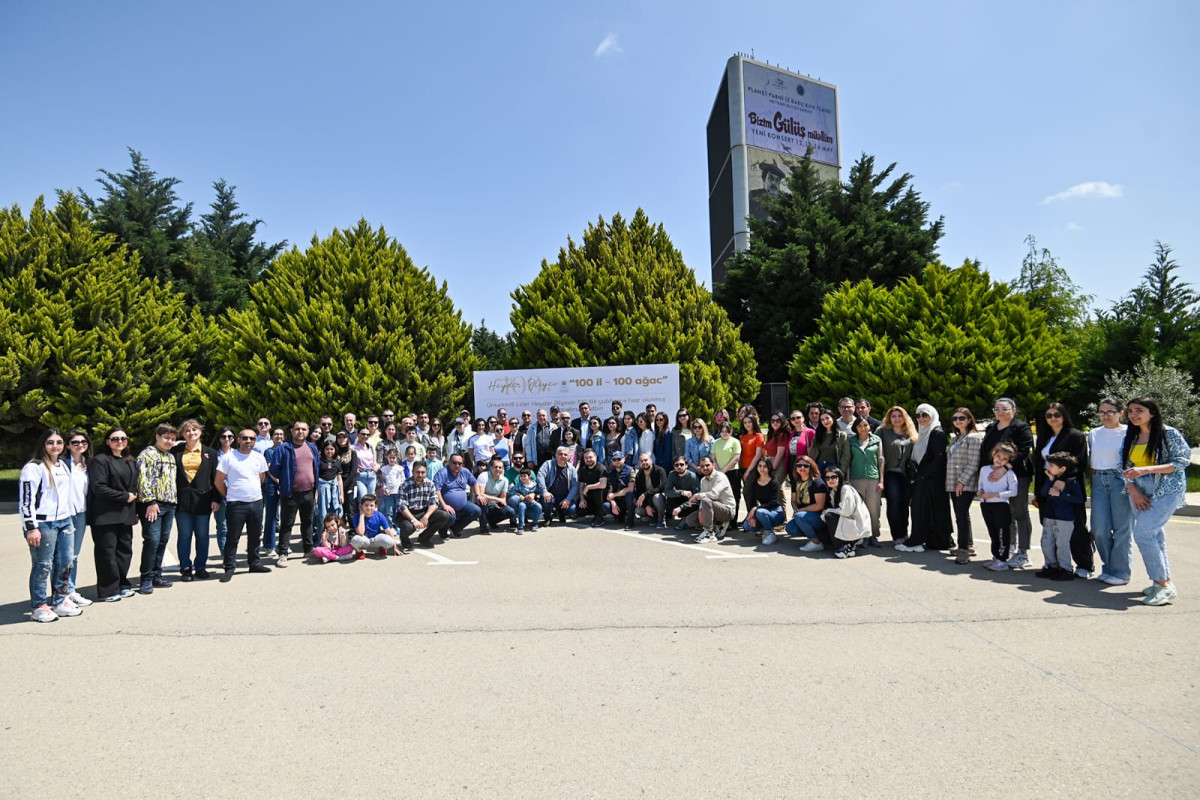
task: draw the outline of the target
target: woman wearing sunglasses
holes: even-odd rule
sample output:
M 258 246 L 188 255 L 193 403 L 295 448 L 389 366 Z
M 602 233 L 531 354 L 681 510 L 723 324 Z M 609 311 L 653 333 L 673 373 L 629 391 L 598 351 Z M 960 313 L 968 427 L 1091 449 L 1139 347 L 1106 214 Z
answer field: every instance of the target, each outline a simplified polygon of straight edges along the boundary
M 119 427 L 108 430 L 91 464 L 90 475 L 92 501 L 90 510 L 92 523 L 98 599 L 108 602 L 115 602 L 135 594 L 128 576 L 133 551 L 133 526 L 137 518 L 136 512 L 137 470 L 125 430 Z
M 857 543 L 863 538 L 871 535 L 871 521 L 867 507 L 854 487 L 847 482 L 843 471 L 838 468 L 827 468 L 824 472 L 824 481 L 829 490 L 828 497 L 829 506 L 820 515 L 825 524 L 825 532 L 821 534 L 823 542 L 834 550 L 835 557 L 843 559 L 855 556 Z
M 1053 402 L 1048 404 L 1043 414 L 1044 425 L 1039 425 L 1034 447 L 1032 452 L 1034 497 L 1041 498 L 1041 489 L 1047 478 L 1045 473 L 1047 456 L 1054 452 L 1065 452 L 1075 457 L 1080 486 L 1085 493 L 1085 502 L 1074 504 L 1075 517 L 1070 543 L 1072 559 L 1076 566 L 1075 575 L 1085 579 L 1090 577 L 1094 567 L 1093 540 L 1087 525 L 1086 498 L 1087 488 L 1081 477 L 1088 474 L 1089 466 L 1086 434 L 1074 427 L 1069 413 L 1063 403 Z M 1045 511 L 1039 505 L 1039 522 L 1045 522 Z
M 86 433 L 78 428 L 67 432 L 67 451 L 64 455 L 70 467 L 71 483 L 71 499 L 75 512 L 74 521 L 72 566 L 68 586 L 68 598 L 77 606 L 82 608 L 91 605 L 92 601 L 82 596 L 77 590 L 76 583 L 78 572 L 79 555 L 83 546 L 88 515 L 89 481 L 89 467 L 91 460 L 91 447 Z
M 963 406 L 953 412 L 951 420 L 954 431 L 947 456 L 946 489 L 949 493 L 955 516 L 955 526 L 957 534 L 957 548 L 951 552 L 956 556 L 956 563 L 968 564 L 971 556 L 975 555 L 970 510 L 978 489 L 980 450 L 984 434 L 977 430 L 975 417 L 971 411 Z

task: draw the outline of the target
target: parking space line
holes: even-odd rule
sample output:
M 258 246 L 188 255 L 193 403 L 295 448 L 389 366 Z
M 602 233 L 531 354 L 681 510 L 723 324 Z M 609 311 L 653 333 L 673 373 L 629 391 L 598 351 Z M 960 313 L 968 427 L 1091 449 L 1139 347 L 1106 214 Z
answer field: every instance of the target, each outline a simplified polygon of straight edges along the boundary
M 432 560 L 426 566 L 455 565 L 477 565 L 479 561 L 455 561 L 425 549 L 414 549 L 413 553 L 423 556 Z
M 652 536 L 648 536 L 634 532 L 608 529 L 601 529 L 602 532 L 619 535 L 643 541 L 647 541 L 680 547 L 705 553 L 708 559 L 732 559 L 765 558 L 770 557 L 769 553 L 740 554 L 736 553 L 721 553 L 699 545 L 673 541 Z

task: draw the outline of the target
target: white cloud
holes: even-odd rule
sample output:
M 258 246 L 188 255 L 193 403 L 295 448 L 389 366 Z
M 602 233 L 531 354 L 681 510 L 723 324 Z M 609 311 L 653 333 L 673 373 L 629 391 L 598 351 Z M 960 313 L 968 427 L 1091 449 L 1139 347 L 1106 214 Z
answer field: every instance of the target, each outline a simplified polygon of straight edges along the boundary
M 1073 222 L 1068 222 L 1066 226 L 1067 231 L 1075 232 L 1084 230 L 1084 227 Z
M 597 59 L 609 55 L 618 55 L 624 53 L 619 43 L 617 34 L 614 32 L 609 32 L 596 48 L 594 54 Z
M 1069 199 L 1089 197 L 1110 198 L 1117 198 L 1122 197 L 1124 186 L 1100 181 L 1093 181 L 1078 184 L 1056 194 L 1047 197 L 1043 200 L 1043 204 Z

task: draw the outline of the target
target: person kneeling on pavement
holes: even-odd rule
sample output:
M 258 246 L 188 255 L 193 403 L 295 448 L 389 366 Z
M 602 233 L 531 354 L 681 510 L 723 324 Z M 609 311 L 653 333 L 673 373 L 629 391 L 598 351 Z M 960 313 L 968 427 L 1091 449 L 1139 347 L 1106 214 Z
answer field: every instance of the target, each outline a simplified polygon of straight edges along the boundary
M 495 454 L 488 463 L 486 478 L 482 476 L 477 486 L 479 492 L 477 500 L 482 510 L 481 527 L 486 523 L 485 532 L 507 519 L 512 526 L 516 516 L 516 510 L 508 504 L 509 481 L 505 475 L 505 466 L 501 456 Z
M 822 511 L 820 515 L 826 526 L 817 532 L 822 544 L 833 549 L 835 557 L 842 559 L 854 556 L 858 542 L 871 534 L 871 519 L 865 503 L 855 488 L 845 481 L 845 475 L 839 467 L 825 470 L 824 479 L 829 491 L 828 496 L 831 506 Z
M 735 500 L 731 484 L 724 473 L 716 469 L 712 457 L 706 455 L 699 458 L 698 466 L 700 477 L 699 491 L 693 494 L 682 507 L 682 511 L 692 510 L 685 519 L 685 524 L 690 527 L 701 527 L 701 532 L 695 541 L 702 543 L 722 539 L 728 526 L 733 520 L 735 509 Z
M 388 550 L 395 550 L 396 538 L 387 518 L 377 507 L 377 498 L 373 493 L 362 497 L 360 503 L 360 513 L 354 517 L 353 522 L 355 533 L 350 540 L 350 544 L 358 554 L 359 559 L 365 558 L 367 548 L 377 548 L 380 557 L 386 557 Z
M 601 526 L 604 521 L 604 506 L 608 480 L 605 468 L 599 461 L 596 451 L 589 447 L 583 454 L 583 464 L 577 470 L 579 482 L 579 516 L 590 519 L 592 526 Z

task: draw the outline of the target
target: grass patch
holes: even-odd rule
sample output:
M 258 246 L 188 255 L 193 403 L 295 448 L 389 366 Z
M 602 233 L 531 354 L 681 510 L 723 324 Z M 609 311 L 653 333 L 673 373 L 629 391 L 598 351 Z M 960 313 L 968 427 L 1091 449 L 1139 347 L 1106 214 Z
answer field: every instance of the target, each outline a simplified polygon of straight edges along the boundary
M 1187 470 L 1187 492 L 1200 492 L 1200 465 L 1196 464 L 1190 464 Z

